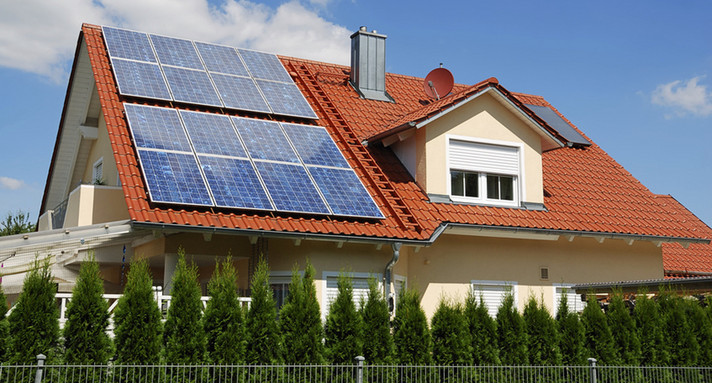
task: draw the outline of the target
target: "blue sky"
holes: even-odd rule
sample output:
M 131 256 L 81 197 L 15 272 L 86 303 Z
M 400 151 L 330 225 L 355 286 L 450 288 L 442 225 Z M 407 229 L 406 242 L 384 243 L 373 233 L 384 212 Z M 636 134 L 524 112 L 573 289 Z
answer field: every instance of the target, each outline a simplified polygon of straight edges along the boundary
M 23 210 L 36 220 L 67 88 L 68 73 L 82 22 L 105 24 L 345 64 L 349 61 L 349 34 L 363 25 L 387 35 L 387 71 L 422 77 L 442 62 L 459 83 L 472 84 L 494 75 L 510 91 L 542 95 L 654 193 L 671 194 L 707 223 L 712 226 L 712 22 L 712 2 L 616 1 L 583 2 L 557 1 L 542 3 L 527 1 L 492 2 L 412 1 L 407 2 L 322 0 L 282 2 L 167 0 L 27 0 L 4 2 L 0 6 L 0 215 Z

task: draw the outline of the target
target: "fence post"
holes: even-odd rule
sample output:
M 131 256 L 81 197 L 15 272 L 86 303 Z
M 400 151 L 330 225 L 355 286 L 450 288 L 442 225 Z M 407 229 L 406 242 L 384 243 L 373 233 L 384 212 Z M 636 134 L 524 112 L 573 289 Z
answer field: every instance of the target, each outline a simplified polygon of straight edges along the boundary
M 597 383 L 597 377 L 596 366 L 597 360 L 594 358 L 588 358 L 588 360 L 590 368 L 590 383 Z
M 43 376 L 43 370 L 42 368 L 46 359 L 46 355 L 40 354 L 36 356 L 37 362 L 37 369 L 35 379 L 35 383 L 41 383 Z
M 362 356 L 358 356 L 354 358 L 357 362 L 357 378 L 356 383 L 363 383 L 363 367 L 365 358 Z

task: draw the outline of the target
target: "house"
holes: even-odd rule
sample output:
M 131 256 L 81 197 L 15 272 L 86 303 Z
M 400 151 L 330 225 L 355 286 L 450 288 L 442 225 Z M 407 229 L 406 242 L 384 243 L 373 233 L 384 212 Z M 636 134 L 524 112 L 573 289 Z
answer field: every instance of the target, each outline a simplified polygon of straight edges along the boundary
M 285 297 L 292 267 L 309 259 L 317 270 L 317 291 L 325 313 L 336 292 L 336 278 L 341 271 L 352 275 L 357 297 L 364 292 L 370 275 L 378 278 L 391 298 L 405 285 L 419 289 L 426 314 L 432 315 L 441 297 L 462 298 L 472 287 L 481 293 L 493 313 L 507 290 L 513 291 L 519 309 L 532 293 L 552 308 L 569 286 L 582 283 L 663 278 L 669 271 L 688 269 L 688 260 L 672 254 L 684 247 L 708 246 L 712 231 L 671 198 L 652 193 L 542 97 L 509 91 L 493 77 L 473 85 L 449 84 L 446 72 L 430 80 L 385 72 L 385 36 L 362 28 L 351 36 L 352 55 L 349 67 L 107 27 L 82 25 L 42 203 L 38 232 L 0 240 L 0 256 L 4 261 L 4 288 L 11 296 L 19 291 L 22 275 L 35 255 L 50 256 L 59 291 L 71 291 L 79 266 L 91 251 L 99 261 L 107 293 L 120 293 L 129 259 L 148 258 L 155 280 L 168 293 L 180 246 L 198 265 L 204 290 L 216 260 L 231 255 L 238 269 L 243 294 L 258 256 L 267 259 L 278 304 Z

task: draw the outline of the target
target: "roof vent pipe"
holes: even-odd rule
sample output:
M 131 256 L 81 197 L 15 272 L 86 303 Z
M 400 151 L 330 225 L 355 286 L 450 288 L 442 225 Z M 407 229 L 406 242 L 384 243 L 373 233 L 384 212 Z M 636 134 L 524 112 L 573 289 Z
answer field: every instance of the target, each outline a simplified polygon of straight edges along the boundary
M 361 26 L 358 31 L 351 35 L 351 67 L 350 82 L 363 98 L 367 99 L 393 102 L 393 99 L 387 94 L 385 85 L 385 41 L 388 36 L 379 34 L 375 30 L 368 32 L 366 26 Z

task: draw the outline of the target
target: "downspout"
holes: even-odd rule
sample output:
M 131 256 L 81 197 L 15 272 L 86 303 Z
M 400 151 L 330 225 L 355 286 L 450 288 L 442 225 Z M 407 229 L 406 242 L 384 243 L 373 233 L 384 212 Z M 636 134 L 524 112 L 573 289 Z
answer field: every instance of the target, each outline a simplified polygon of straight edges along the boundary
M 393 293 L 391 293 L 392 271 L 393 266 L 398 262 L 399 258 L 400 249 L 402 244 L 399 242 L 392 243 L 393 257 L 386 266 L 384 274 L 385 279 L 384 288 L 384 297 L 386 297 L 388 304 L 389 311 L 392 315 L 395 309 L 395 297 Z

